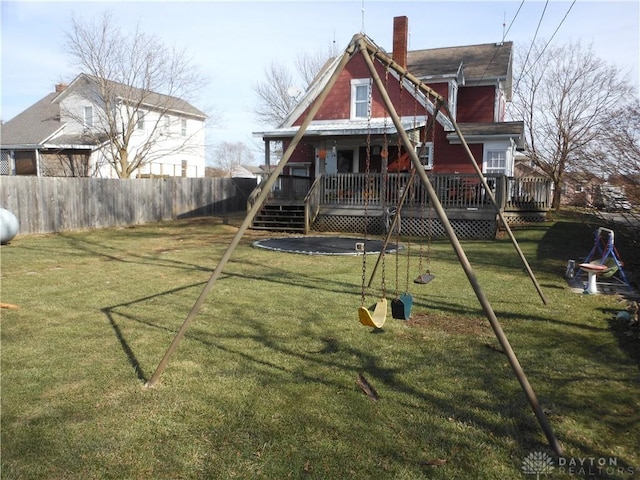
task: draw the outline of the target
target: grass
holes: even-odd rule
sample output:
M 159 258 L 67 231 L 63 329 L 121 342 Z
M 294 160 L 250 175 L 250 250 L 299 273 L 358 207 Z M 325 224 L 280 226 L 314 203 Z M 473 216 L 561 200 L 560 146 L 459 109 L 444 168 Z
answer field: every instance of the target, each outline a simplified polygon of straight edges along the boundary
M 137 227 L 17 238 L 2 250 L 2 301 L 19 305 L 18 309 L 2 311 L 2 479 L 282 479 L 286 478 L 493 479 L 535 478 L 522 472 L 522 460 L 531 453 L 551 451 L 447 240 L 431 242 L 431 269 L 437 278 L 426 286 L 410 285 L 414 300 L 412 321 L 388 320 L 381 335 L 357 324 L 362 268 L 361 258 L 294 255 L 251 248 L 251 242 L 265 234 L 248 232 L 153 390 L 144 387 L 235 232 L 237 223 L 208 218 Z M 621 470 L 612 472 L 611 478 L 629 478 L 640 470 L 640 357 L 637 340 L 628 337 L 614 315 L 625 306 L 617 296 L 589 296 L 569 292 L 563 277 L 566 259 L 582 257 L 590 249 L 593 228 L 574 219 L 565 218 L 515 231 L 516 236 L 549 302 L 543 305 L 508 239 L 463 242 L 463 247 L 565 451 L 565 458 L 614 458 Z M 376 389 L 381 399 L 372 402 L 354 383 L 361 372 Z M 395 258 L 386 258 L 386 283 L 392 299 L 395 289 Z M 416 275 L 419 249 L 413 243 L 411 267 Z M 379 282 L 367 295 L 370 304 L 379 293 Z M 400 278 L 404 278 L 405 257 L 400 258 Z M 556 469 L 552 478 L 571 478 Z

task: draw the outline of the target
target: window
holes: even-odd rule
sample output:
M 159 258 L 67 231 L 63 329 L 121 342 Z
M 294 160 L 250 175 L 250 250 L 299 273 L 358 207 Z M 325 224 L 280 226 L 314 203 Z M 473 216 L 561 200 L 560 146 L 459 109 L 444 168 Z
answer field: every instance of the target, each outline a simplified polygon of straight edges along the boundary
M 507 165 L 506 163 L 507 159 L 506 150 L 487 150 L 485 156 L 484 173 L 491 174 L 505 174 L 508 172 L 506 171 Z
M 145 113 L 142 111 L 138 111 L 137 114 L 137 129 L 139 130 L 143 130 L 144 128 L 144 119 Z
M 449 83 L 449 94 L 448 98 L 449 108 L 452 116 L 455 121 L 457 114 L 457 104 L 458 88 L 458 84 L 455 80 L 450 82 Z
M 185 119 L 181 119 L 181 134 L 182 136 L 186 136 L 187 134 L 187 120 Z
M 93 111 L 93 107 L 91 106 L 85 106 L 84 109 L 84 127 L 85 129 L 89 129 L 93 128 L 94 124 Z
M 306 166 L 296 166 L 290 168 L 290 175 L 295 176 L 301 176 L 305 177 L 309 176 L 309 168 Z
M 352 119 L 361 118 L 368 118 L 369 114 L 370 104 L 369 100 L 371 88 L 371 79 L 358 79 L 351 81 L 351 113 L 350 115 Z
M 164 115 L 164 127 L 167 132 L 170 128 L 170 121 L 171 123 L 170 116 L 168 115 Z
M 433 143 L 431 142 L 424 143 L 426 144 L 418 143 L 415 148 L 421 164 L 424 165 L 425 170 L 429 170 L 433 168 Z M 426 145 L 423 150 L 422 145 Z

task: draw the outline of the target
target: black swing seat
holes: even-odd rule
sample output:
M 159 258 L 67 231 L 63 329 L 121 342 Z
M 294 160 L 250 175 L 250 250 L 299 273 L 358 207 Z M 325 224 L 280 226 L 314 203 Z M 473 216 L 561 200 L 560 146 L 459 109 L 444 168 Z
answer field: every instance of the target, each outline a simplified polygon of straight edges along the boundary
M 408 293 L 402 293 L 399 297 L 392 300 L 391 305 L 392 316 L 394 319 L 405 320 L 409 320 L 411 316 L 411 312 L 413 301 L 413 297 Z
M 427 284 L 435 278 L 435 276 L 429 273 L 431 272 L 427 271 L 425 274 L 421 274 L 417 276 L 414 280 L 414 283 L 419 284 Z

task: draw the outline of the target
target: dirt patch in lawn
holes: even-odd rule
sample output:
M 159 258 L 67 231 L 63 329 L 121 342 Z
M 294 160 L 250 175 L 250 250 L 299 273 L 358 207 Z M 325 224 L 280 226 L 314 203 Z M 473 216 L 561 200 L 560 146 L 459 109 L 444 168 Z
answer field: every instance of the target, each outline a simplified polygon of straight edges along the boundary
M 475 317 L 462 317 L 422 314 L 412 316 L 412 318 L 406 322 L 407 326 L 425 331 L 441 331 L 451 335 L 492 336 L 492 331 L 487 319 Z

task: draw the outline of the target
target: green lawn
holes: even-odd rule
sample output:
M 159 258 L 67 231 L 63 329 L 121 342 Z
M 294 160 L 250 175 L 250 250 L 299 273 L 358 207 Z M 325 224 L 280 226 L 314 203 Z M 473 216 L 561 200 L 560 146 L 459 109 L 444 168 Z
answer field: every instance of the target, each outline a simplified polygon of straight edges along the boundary
M 238 218 L 228 224 L 219 218 L 188 220 L 123 229 L 18 237 L 1 248 L 2 302 L 16 304 L 18 309 L 2 309 L 1 351 L 2 423 L 2 479 L 520 479 L 537 477 L 523 472 L 523 460 L 534 451 L 552 455 L 545 438 L 448 241 L 432 241 L 431 270 L 437 276 L 428 286 L 409 285 L 414 297 L 413 318 L 408 322 L 388 318 L 383 333 L 373 333 L 358 323 L 357 310 L 361 303 L 361 257 L 306 256 L 252 249 L 251 242 L 266 235 L 259 232 L 247 233 L 174 355 L 156 388 L 144 387 L 235 233 Z M 589 296 L 569 291 L 563 276 L 567 259 L 583 257 L 591 247 L 593 226 L 568 218 L 516 230 L 514 232 L 548 300 L 544 306 L 508 238 L 462 243 L 485 294 L 491 303 L 564 449 L 564 460 L 554 459 L 556 467 L 548 478 L 572 478 L 557 463 L 579 458 L 607 459 L 618 464 L 608 470 L 610 478 L 633 478 L 640 470 L 640 349 L 615 314 L 626 307 L 617 296 Z M 385 280 L 390 300 L 395 292 L 395 257 L 387 256 Z M 360 372 L 376 389 L 380 400 L 372 400 L 355 383 Z M 411 277 L 418 274 L 418 244 L 412 242 Z M 367 304 L 379 295 L 379 280 L 367 294 Z M 406 257 L 399 258 L 400 278 L 404 278 Z

